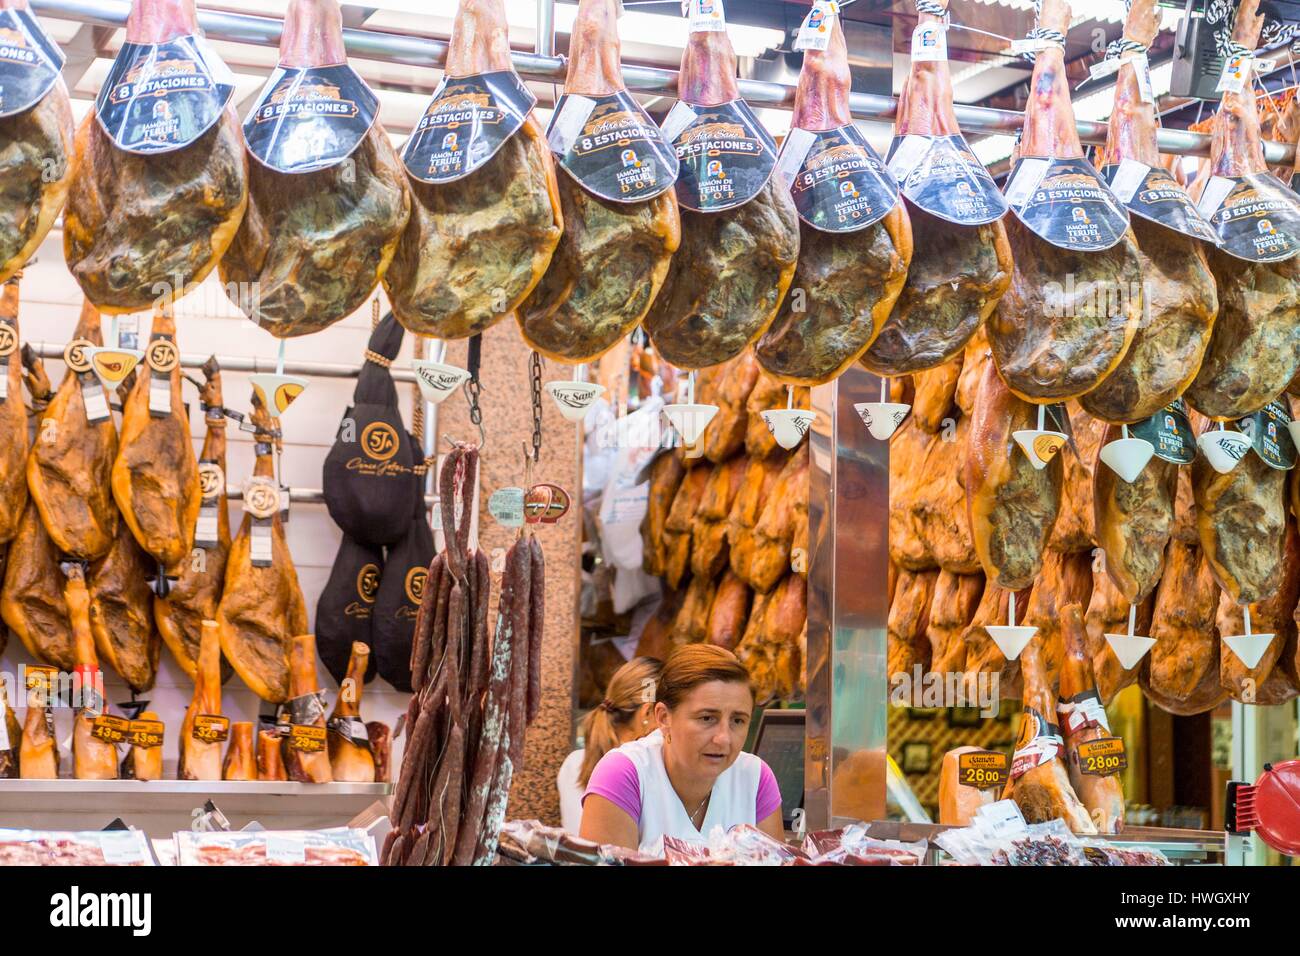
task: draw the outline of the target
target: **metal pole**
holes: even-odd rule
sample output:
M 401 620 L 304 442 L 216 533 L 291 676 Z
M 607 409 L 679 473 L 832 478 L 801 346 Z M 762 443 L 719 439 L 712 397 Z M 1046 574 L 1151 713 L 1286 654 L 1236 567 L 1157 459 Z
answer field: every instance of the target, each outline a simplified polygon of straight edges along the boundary
M 344 42 L 348 53 L 358 57 L 429 68 L 441 68 L 446 60 L 448 42 L 436 38 L 344 28 Z M 206 10 L 198 11 L 199 25 L 210 39 L 278 47 L 283 21 L 269 18 Z M 31 0 L 31 7 L 38 15 L 116 28 L 125 26 L 130 5 L 126 0 Z M 961 105 L 954 106 L 960 124 L 966 133 L 1013 134 L 1023 127 L 1024 113 Z M 640 93 L 676 96 L 677 72 L 634 65 L 623 65 L 622 72 L 626 88 Z M 552 83 L 563 82 L 567 64 L 564 57 L 515 51 L 511 55 L 515 70 L 525 79 Z M 738 83 L 741 95 L 754 107 L 792 109 L 794 102 L 795 87 L 777 83 L 742 79 Z M 1172 129 L 1159 129 L 1156 136 L 1160 152 L 1180 155 L 1209 156 L 1211 140 L 1207 135 Z M 861 120 L 892 121 L 898 102 L 890 96 L 866 93 L 850 94 L 850 113 Z M 1295 145 L 1264 141 L 1264 158 L 1269 165 L 1288 165 L 1294 162 Z M 1080 120 L 1076 123 L 1082 143 L 1101 146 L 1106 140 L 1106 124 Z
M 537 0 L 537 9 L 535 51 L 542 57 L 555 58 L 555 38 L 554 34 L 555 14 L 555 0 Z

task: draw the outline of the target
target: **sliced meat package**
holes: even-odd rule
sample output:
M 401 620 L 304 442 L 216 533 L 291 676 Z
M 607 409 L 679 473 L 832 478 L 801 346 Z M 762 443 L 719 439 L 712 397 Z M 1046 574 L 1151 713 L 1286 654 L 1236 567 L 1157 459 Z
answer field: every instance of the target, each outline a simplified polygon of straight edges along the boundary
M 242 128 L 249 151 L 248 209 L 219 267 L 227 292 L 248 318 L 280 339 L 319 331 L 356 311 L 372 293 L 390 264 L 411 210 L 405 171 L 378 118 L 378 98 L 347 62 L 343 44 L 341 11 L 337 0 L 291 0 L 285 13 L 277 65 Z M 349 110 L 325 109 L 332 102 Z
M 162 293 L 175 301 L 196 287 L 210 272 L 232 242 L 248 202 L 248 160 L 233 102 L 234 78 L 201 34 L 193 0 L 133 0 L 126 27 L 126 36 L 93 108 L 82 121 L 75 135 L 76 162 L 64 216 L 64 250 L 68 266 L 89 301 L 104 313 L 127 313 L 150 308 Z
M 407 531 L 420 484 L 413 467 L 422 457 L 402 422 L 396 389 L 388 369 L 400 348 L 404 330 L 390 313 L 373 330 L 351 405 L 344 413 L 335 442 L 326 456 L 323 467 L 323 490 L 329 515 L 342 530 L 357 541 L 375 546 L 394 545 Z

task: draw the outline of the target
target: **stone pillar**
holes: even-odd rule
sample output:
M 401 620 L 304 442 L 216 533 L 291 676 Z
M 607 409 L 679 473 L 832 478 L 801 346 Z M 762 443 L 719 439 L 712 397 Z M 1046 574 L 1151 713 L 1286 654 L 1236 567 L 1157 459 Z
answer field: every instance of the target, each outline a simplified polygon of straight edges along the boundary
M 555 525 L 534 525 L 546 562 L 546 623 L 543 649 L 541 710 L 527 734 L 524 769 L 513 778 L 507 819 L 537 819 L 556 826 L 560 824 L 556 775 L 571 746 L 572 732 L 574 658 L 578 642 L 577 607 L 580 569 L 581 499 L 580 427 L 564 419 L 550 398 L 543 392 L 543 446 L 539 465 L 534 470 L 534 482 L 546 481 L 564 487 L 574 500 L 570 512 Z M 506 318 L 483 335 L 480 408 L 488 442 L 481 459 L 478 522 L 478 545 L 489 552 L 508 549 L 516 533 L 493 522 L 487 511 L 488 498 L 498 488 L 525 485 L 524 448 L 531 450 L 532 427 L 529 350 L 522 340 L 514 318 Z M 457 394 L 438 406 L 438 449 L 441 457 L 448 447 L 445 438 L 478 442 L 477 430 L 469 420 L 467 402 Z M 466 368 L 468 344 L 465 340 L 448 343 L 445 362 Z M 543 381 L 573 377 L 564 366 L 543 361 Z M 489 632 L 495 628 L 497 598 L 500 593 L 500 574 L 494 572 Z

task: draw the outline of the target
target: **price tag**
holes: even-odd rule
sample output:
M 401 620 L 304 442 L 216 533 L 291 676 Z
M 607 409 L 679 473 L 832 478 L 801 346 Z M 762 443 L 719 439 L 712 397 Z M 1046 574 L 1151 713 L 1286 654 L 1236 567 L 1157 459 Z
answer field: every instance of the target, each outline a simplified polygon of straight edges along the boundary
M 490 496 L 488 504 L 488 511 L 498 523 L 505 527 L 521 527 L 524 523 L 524 502 L 525 492 L 523 488 L 511 487 L 499 489 Z
M 268 863 L 291 864 L 302 864 L 306 861 L 305 843 L 300 837 L 273 833 L 266 833 L 266 856 Z
M 151 379 L 149 394 L 149 409 L 152 417 L 168 417 L 171 412 L 171 393 L 170 382 L 167 378 L 160 379 L 155 377 Z
M 958 782 L 962 785 L 983 789 L 1004 788 L 1010 776 L 1010 760 L 1005 753 L 993 751 L 980 751 L 959 754 L 959 773 Z
M 1081 773 L 1096 776 L 1109 776 L 1125 770 L 1128 766 L 1125 746 L 1123 739 L 1111 737 L 1085 742 L 1078 747 L 1079 768 Z
M 685 0 L 683 13 L 688 17 L 690 32 L 725 32 L 726 28 L 723 6 L 723 0 Z
M 110 420 L 110 412 L 106 396 L 101 384 L 93 375 L 83 373 L 80 377 L 83 403 L 89 423 L 96 423 Z
M 1150 65 L 1145 53 L 1133 55 L 1132 60 L 1139 89 L 1140 99 L 1147 104 L 1155 101 L 1151 80 Z
M 1037 53 L 1051 48 L 1054 44 L 1045 39 L 1036 37 L 1027 37 L 1012 40 L 1008 51 L 1011 56 L 1018 56 L 1024 53 Z
M 1112 191 L 1121 202 L 1126 204 L 1130 202 L 1137 191 L 1142 185 L 1150 168 L 1145 164 L 1129 159 L 1123 159 L 1110 184 Z
M 1225 92 L 1240 93 L 1244 87 L 1252 67 L 1253 57 L 1248 54 L 1240 54 L 1229 57 L 1225 62 L 1222 73 L 1216 87 L 1216 92 Z
M 1204 188 L 1196 207 L 1203 217 L 1210 218 L 1222 205 L 1224 201 L 1235 186 L 1235 182 L 1231 179 L 1226 177 L 1212 176 Z
M 931 141 L 929 137 L 910 134 L 903 137 L 898 146 L 886 164 L 890 172 L 894 174 L 901 183 L 930 149 Z
M 1008 203 L 1014 206 L 1023 205 L 1038 187 L 1051 165 L 1051 160 L 1046 158 L 1032 157 L 1021 160 L 1012 181 L 1008 186 L 1005 196 Z
M 804 51 L 808 50 L 825 51 L 828 47 L 832 30 L 832 18 L 838 14 L 838 4 L 832 0 L 815 0 L 812 8 L 801 24 L 793 47 L 795 51 Z
M 159 720 L 143 719 L 131 720 L 126 736 L 126 740 L 130 745 L 143 749 L 152 749 L 162 746 L 165 730 L 163 722 Z
M 252 566 L 257 567 L 270 567 L 273 563 L 273 540 L 272 525 L 269 519 L 256 518 L 253 522 L 250 537 L 250 555 Z
M 145 863 L 146 861 L 140 838 L 134 831 L 127 830 L 104 831 L 97 836 L 106 865 L 129 865 Z
M 207 743 L 216 743 L 225 741 L 229 734 L 229 718 L 218 715 L 197 715 L 192 726 L 191 736 L 195 739 Z
M 943 62 L 947 60 L 946 37 L 946 24 L 930 22 L 917 25 L 912 35 L 911 48 L 911 59 L 912 63 L 925 62 Z
M 665 119 L 661 128 L 666 139 L 670 141 L 675 141 L 682 131 L 686 129 L 698 116 L 695 110 L 684 101 L 678 100 Z
M 1102 79 L 1118 71 L 1123 61 L 1116 58 L 1108 58 L 1094 64 L 1089 67 L 1089 79 L 1096 80 Z
M 553 151 L 561 155 L 568 152 L 581 133 L 584 125 L 596 106 L 596 100 L 580 95 L 572 94 L 564 96 L 562 105 L 554 119 L 548 135 L 548 143 Z
M 101 714 L 93 719 L 91 737 L 112 744 L 125 743 L 131 722 L 124 718 L 105 714 Z
M 814 132 L 793 127 L 783 141 L 781 151 L 777 162 L 776 173 L 788 188 L 792 186 L 796 177 L 817 137 Z
M 295 724 L 291 725 L 288 739 L 289 745 L 292 749 L 305 753 L 320 753 L 326 748 L 327 731 L 325 727 Z

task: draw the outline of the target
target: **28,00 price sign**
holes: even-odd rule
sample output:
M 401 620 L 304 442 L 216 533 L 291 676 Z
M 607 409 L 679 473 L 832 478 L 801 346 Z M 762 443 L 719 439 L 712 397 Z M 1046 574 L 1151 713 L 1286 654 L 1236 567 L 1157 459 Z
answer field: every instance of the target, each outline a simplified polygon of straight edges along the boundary
M 1128 767 L 1125 745 L 1123 739 L 1111 737 L 1085 742 L 1078 747 L 1079 770 L 1084 774 L 1100 776 L 1107 776 L 1121 772 Z

